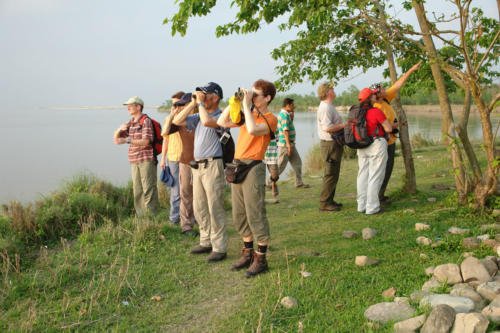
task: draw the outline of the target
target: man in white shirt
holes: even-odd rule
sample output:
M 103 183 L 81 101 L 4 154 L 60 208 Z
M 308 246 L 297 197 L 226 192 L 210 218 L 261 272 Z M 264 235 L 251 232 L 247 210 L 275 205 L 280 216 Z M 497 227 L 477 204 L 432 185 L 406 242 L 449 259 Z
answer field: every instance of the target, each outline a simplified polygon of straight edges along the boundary
M 336 110 L 333 104 L 336 95 L 331 84 L 325 83 L 318 86 L 318 97 L 321 101 L 317 113 L 318 134 L 320 141 L 320 146 L 321 156 L 325 164 L 323 182 L 320 198 L 320 202 L 319 211 L 340 211 L 342 204 L 334 201 L 336 186 L 339 178 L 343 148 L 332 138 L 332 134 L 342 131 L 345 126 L 341 117 Z

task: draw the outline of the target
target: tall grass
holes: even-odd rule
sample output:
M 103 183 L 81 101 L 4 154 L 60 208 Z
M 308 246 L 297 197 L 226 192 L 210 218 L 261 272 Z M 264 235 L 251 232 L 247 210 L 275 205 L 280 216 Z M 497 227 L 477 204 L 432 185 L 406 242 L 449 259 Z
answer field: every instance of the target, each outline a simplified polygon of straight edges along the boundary
M 57 241 L 62 237 L 67 238 L 75 237 L 89 221 L 96 225 L 102 224 L 106 220 L 117 221 L 119 217 L 132 215 L 134 211 L 132 187 L 131 183 L 124 187 L 117 187 L 107 182 L 98 179 L 94 176 L 86 174 L 81 174 L 68 181 L 58 190 L 32 204 L 24 205 L 15 201 L 2 206 L 3 217 L 0 218 L 0 252 L 5 250 L 18 252 L 24 248 L 35 248 L 39 245 Z

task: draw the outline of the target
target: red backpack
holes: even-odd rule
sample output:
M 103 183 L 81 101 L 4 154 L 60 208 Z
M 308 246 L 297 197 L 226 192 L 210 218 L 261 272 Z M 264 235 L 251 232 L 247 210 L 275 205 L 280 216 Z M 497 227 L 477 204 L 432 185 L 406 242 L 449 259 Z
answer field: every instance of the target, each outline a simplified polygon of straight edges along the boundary
M 155 156 L 161 153 L 162 151 L 163 138 L 161 134 L 161 126 L 158 122 L 151 118 L 146 114 L 143 114 L 140 119 L 139 124 L 142 126 L 144 123 L 145 119 L 149 118 L 152 122 L 153 126 L 153 144 L 152 142 L 154 156 Z

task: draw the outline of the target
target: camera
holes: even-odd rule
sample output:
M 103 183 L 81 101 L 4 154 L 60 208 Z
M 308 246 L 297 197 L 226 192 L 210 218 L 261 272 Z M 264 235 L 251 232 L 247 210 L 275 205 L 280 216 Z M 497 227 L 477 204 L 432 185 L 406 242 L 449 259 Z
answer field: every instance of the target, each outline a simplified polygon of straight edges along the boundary
M 221 144 L 225 144 L 229 141 L 230 137 L 231 137 L 229 133 L 225 132 L 221 135 L 221 136 L 219 140 Z

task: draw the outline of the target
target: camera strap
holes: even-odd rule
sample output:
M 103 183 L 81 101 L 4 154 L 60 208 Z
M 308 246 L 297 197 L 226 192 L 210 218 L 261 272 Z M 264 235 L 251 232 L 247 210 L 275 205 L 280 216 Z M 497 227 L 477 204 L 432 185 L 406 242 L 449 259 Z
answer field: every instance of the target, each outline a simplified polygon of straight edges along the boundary
M 257 109 L 258 114 L 264 119 L 269 129 L 271 141 L 275 140 L 275 135 L 274 130 L 273 132 L 267 120 L 263 114 L 258 110 Z

